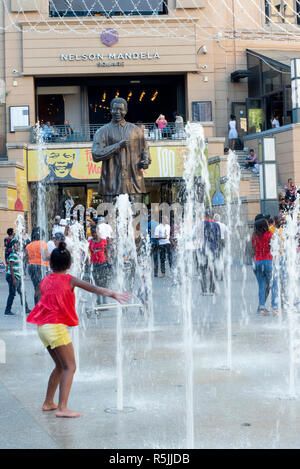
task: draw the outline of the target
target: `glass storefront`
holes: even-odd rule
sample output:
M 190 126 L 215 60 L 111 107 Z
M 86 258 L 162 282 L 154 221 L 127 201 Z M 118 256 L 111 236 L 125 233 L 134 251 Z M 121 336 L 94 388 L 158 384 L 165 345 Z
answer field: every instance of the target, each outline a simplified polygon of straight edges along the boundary
M 247 103 L 248 134 L 264 131 L 272 128 L 272 121 L 277 115 L 281 126 L 292 123 L 291 81 L 290 67 L 263 56 L 253 55 L 251 51 L 247 52 L 248 69 L 251 73 L 248 79 L 248 96 Z

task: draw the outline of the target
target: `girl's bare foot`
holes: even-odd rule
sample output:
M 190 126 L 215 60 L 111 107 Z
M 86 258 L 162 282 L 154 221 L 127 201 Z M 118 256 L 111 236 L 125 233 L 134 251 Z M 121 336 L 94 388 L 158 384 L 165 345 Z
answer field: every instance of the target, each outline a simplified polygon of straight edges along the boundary
M 53 402 L 54 403 L 44 403 L 42 407 L 42 410 L 45 411 L 49 411 L 56 410 L 58 407 L 58 405 Z
M 82 416 L 83 414 L 78 413 L 74 411 L 67 409 L 63 410 L 59 410 L 55 413 L 56 417 L 61 418 L 77 418 Z

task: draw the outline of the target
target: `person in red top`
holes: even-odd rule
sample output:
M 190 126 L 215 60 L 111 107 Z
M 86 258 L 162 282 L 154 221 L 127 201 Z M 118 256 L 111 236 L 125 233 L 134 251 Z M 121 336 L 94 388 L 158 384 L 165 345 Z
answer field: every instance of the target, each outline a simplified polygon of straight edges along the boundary
M 272 237 L 272 233 L 269 230 L 268 224 L 265 218 L 258 218 L 255 222 L 254 232 L 252 238 L 252 242 L 254 253 L 254 271 L 258 284 L 258 292 L 259 300 L 258 313 L 265 315 L 269 314 L 265 306 L 266 301 L 271 284 L 272 286 L 272 298 L 271 302 L 274 316 L 277 314 L 277 282 L 273 275 L 273 258 L 271 251 L 270 242 Z
M 101 285 L 106 288 L 108 287 L 107 271 L 106 256 L 107 243 L 106 239 L 100 237 L 97 230 L 97 226 L 92 226 L 91 229 L 92 238 L 89 240 L 90 258 L 91 265 L 92 269 L 92 274 L 94 281 L 97 286 Z M 101 304 L 101 299 L 99 296 L 97 299 L 97 304 Z M 105 303 L 105 299 L 103 297 L 103 303 Z
M 27 322 L 38 325 L 38 333 L 41 339 L 55 363 L 55 367 L 49 378 L 46 396 L 42 409 L 44 411 L 56 410 L 56 417 L 79 417 L 83 414 L 68 409 L 67 405 L 76 365 L 73 346 L 67 327 L 78 325 L 78 319 L 75 308 L 75 297 L 74 288 L 77 287 L 98 295 L 104 295 L 113 298 L 123 305 L 131 297 L 126 293 L 119 293 L 99 287 L 65 273 L 71 266 L 71 256 L 64 242 L 60 242 L 59 246 L 52 251 L 50 258 L 50 266 L 53 272 L 41 281 L 41 298 L 27 318 Z M 60 390 L 58 406 L 54 402 L 54 398 L 58 385 Z

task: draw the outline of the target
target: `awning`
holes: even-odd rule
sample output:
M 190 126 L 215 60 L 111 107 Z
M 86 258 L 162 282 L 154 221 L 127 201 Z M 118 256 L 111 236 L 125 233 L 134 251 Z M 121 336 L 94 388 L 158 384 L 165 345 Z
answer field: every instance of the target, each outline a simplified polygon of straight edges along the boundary
M 249 54 L 257 57 L 273 66 L 283 68 L 290 72 L 290 62 L 292 58 L 300 58 L 300 51 L 298 50 L 252 50 L 246 49 L 246 52 Z
M 236 71 L 231 73 L 231 81 L 234 82 L 239 82 L 240 79 L 249 77 L 251 75 L 251 71 L 249 70 L 236 70 Z
M 290 65 L 291 59 L 296 58 L 300 58 L 300 50 L 268 50 L 264 49 L 258 50 L 254 50 L 246 49 L 246 54 L 254 56 L 267 63 L 271 66 L 283 69 L 290 73 Z M 231 73 L 231 82 L 239 82 L 243 78 L 248 78 L 251 74 L 251 70 L 237 70 Z

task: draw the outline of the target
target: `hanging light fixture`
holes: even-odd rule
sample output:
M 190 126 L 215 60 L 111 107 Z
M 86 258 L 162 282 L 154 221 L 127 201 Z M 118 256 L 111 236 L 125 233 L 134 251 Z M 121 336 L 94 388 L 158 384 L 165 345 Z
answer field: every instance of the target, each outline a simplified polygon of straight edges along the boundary
M 156 90 L 151 98 L 152 103 L 157 97 L 158 93 L 158 91 L 157 90 Z
M 140 103 L 142 101 L 146 93 L 147 92 L 143 91 L 142 92 L 139 99 Z

